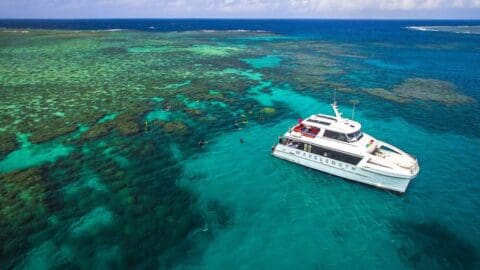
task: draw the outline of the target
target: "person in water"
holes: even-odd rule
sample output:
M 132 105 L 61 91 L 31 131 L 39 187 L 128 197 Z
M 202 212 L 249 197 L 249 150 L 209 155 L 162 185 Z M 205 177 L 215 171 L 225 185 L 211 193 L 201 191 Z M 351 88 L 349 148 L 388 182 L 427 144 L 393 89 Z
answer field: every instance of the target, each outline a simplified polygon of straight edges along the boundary
M 145 124 L 144 128 L 145 132 L 149 132 L 149 130 L 148 121 L 145 121 L 144 126 Z
M 240 143 L 243 144 L 245 142 L 243 138 L 240 138 Z

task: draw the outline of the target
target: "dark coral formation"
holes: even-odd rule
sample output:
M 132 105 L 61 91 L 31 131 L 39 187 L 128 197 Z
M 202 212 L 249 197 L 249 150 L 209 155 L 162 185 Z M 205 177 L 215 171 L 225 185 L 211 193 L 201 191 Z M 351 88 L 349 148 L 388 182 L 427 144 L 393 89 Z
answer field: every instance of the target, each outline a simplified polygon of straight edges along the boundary
M 180 120 L 175 120 L 177 121 L 167 122 L 159 121 L 155 123 L 161 126 L 162 130 L 168 133 L 181 136 L 187 135 L 189 132 L 188 126 L 183 122 Z
M 18 144 L 17 139 L 15 134 L 11 133 L 4 132 L 0 132 L 0 158 L 1 158 L 8 153 L 14 150 L 18 147 Z
M 23 247 L 28 245 L 28 237 L 33 233 L 43 228 L 46 224 L 47 214 L 52 210 L 58 210 L 56 199 L 49 195 L 48 184 L 45 178 L 45 172 L 41 169 L 36 168 L 19 171 L 16 171 L 0 175 L 0 264 L 8 259 L 14 258 Z
M 409 78 L 399 85 L 393 89 L 393 93 L 403 98 L 410 98 L 423 100 L 430 101 L 434 101 L 446 104 L 458 104 L 474 102 L 474 99 L 470 97 L 457 92 L 455 85 L 451 83 L 444 81 L 432 79 L 416 78 Z
M 469 103 L 475 102 L 474 98 L 458 93 L 454 84 L 444 81 L 432 79 L 416 78 L 410 78 L 393 88 L 391 91 L 381 88 L 365 88 L 363 89 L 366 93 L 399 103 L 403 103 L 415 100 L 432 101 L 450 105 Z

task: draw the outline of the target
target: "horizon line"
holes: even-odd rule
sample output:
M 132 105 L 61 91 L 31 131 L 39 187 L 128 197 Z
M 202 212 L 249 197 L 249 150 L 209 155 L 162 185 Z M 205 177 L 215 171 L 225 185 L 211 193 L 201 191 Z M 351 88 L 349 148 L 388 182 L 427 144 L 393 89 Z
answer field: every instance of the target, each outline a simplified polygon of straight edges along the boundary
M 430 18 L 426 17 L 416 18 L 401 17 L 395 18 L 385 18 L 381 17 L 367 18 L 361 17 L 357 18 L 353 17 L 327 17 L 323 18 L 301 17 L 254 17 L 250 18 L 244 17 L 93 17 L 57 18 L 44 18 L 40 17 L 36 18 L 7 17 L 3 18 L 0 17 L 0 20 L 143 20 L 147 19 L 154 20 L 373 20 L 396 21 L 419 20 L 425 20 L 440 21 L 444 20 L 449 21 L 480 21 L 480 18 Z

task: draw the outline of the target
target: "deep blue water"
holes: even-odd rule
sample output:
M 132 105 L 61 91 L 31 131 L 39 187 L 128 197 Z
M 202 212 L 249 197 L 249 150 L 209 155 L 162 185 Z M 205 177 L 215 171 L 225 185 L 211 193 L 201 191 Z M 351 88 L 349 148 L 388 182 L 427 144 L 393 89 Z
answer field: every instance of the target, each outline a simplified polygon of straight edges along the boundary
M 166 265 L 180 269 L 429 269 L 480 269 L 480 176 L 479 171 L 480 157 L 480 35 L 411 30 L 408 26 L 452 26 L 479 25 L 480 21 L 371 20 L 202 20 L 106 19 L 102 20 L 0 20 L 0 27 L 15 28 L 81 30 L 100 30 L 119 29 L 152 32 L 211 30 L 250 30 L 271 32 L 294 39 L 307 40 L 331 45 L 346 46 L 363 57 L 337 56 L 344 72 L 327 79 L 346 84 L 357 91 L 337 93 L 346 116 L 350 111 L 347 100 L 360 99 L 355 119 L 362 122 L 364 131 L 394 144 L 418 157 L 422 170 L 405 195 L 400 196 L 349 182 L 273 158 L 269 154 L 271 142 L 292 124 L 298 116 L 303 117 L 316 112 L 331 113 L 329 106 L 331 94 L 311 89 L 301 91 L 282 81 L 269 88 L 270 94 L 248 89 L 259 104 L 288 109 L 285 117 L 266 124 L 251 124 L 240 131 L 217 130 L 209 145 L 191 156 L 177 149 L 182 142 L 176 142 L 166 146 L 154 139 L 162 148 L 175 149 L 173 157 L 161 161 L 138 160 L 132 179 L 148 175 L 145 186 L 152 186 L 151 182 L 163 178 L 155 169 L 158 163 L 174 163 L 176 185 L 196 195 L 195 206 L 201 209 L 205 226 L 188 235 L 193 247 L 180 243 L 166 253 L 150 255 L 156 261 L 166 257 L 175 262 Z M 466 104 L 450 104 L 418 100 L 408 103 L 396 103 L 380 97 L 366 95 L 357 89 L 368 88 L 392 88 L 411 78 L 422 78 L 440 80 L 453 84 L 458 92 L 473 98 L 474 102 Z M 34 247 L 20 267 L 40 269 L 59 264 L 58 257 L 67 257 L 72 246 L 82 253 L 83 260 L 92 252 L 84 250 L 91 238 L 78 238 L 80 243 L 62 242 L 63 232 L 40 232 L 53 237 L 56 244 L 47 241 Z M 86 219 L 91 227 L 112 221 L 123 209 L 102 194 L 100 203 L 89 201 L 92 210 L 83 218 L 65 221 L 67 229 Z M 107 234 L 96 235 L 94 244 L 109 261 L 118 262 L 125 249 L 131 251 L 135 248 L 115 245 L 115 229 L 128 230 L 117 223 L 107 228 Z M 153 239 L 129 227 L 129 233 L 139 237 L 126 243 L 139 246 L 137 239 L 146 241 L 142 251 L 159 244 L 166 238 Z M 262 41 L 228 40 L 232 45 L 261 46 Z M 260 77 L 265 70 L 259 66 L 246 72 L 247 76 Z M 167 197 L 156 184 L 155 189 L 142 192 Z M 275 56 L 271 57 L 274 65 L 283 65 Z M 194 200 L 181 193 L 178 200 Z M 137 268 L 143 268 L 134 258 L 129 258 Z M 212 235 L 207 237 L 200 233 L 208 229 Z M 256 79 L 257 87 L 268 82 Z M 247 143 L 239 146 L 238 139 L 243 138 Z M 96 265 L 95 257 L 91 262 L 79 265 Z M 152 153 L 155 158 L 162 159 L 159 153 Z M 146 217 L 142 222 L 132 224 L 150 223 Z M 213 215 L 216 211 L 221 213 L 220 218 Z M 0 168 L 7 167 L 0 159 Z
M 57 20 L 41 19 L 0 19 L 0 27 L 13 28 L 83 30 L 123 29 L 149 31 L 183 31 L 206 30 L 260 30 L 289 35 L 306 35 L 321 38 L 354 42 L 360 42 L 393 41 L 407 44 L 412 41 L 420 39 L 425 42 L 431 40 L 440 42 L 449 38 L 439 34 L 425 36 L 417 32 L 405 32 L 400 30 L 407 26 L 474 26 L 480 24 L 480 20 L 377 20 L 323 20 L 293 19 L 289 20 L 279 19 L 61 19 Z M 471 37 L 457 35 L 456 39 L 460 41 L 471 41 Z

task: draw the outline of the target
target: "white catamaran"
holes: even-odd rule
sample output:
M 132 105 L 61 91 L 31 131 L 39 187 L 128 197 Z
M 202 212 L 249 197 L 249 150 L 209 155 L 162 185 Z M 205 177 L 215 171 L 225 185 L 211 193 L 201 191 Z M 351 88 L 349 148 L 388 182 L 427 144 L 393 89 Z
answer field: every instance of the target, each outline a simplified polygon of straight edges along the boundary
M 419 172 L 419 166 L 416 158 L 393 146 L 362 132 L 360 123 L 342 117 L 335 102 L 331 104 L 336 116 L 320 114 L 313 115 L 304 120 L 299 120 L 298 124 L 289 129 L 283 136 L 279 138 L 279 142 L 272 149 L 272 154 L 279 158 L 350 180 L 401 193 L 405 192 L 411 180 L 416 177 Z

